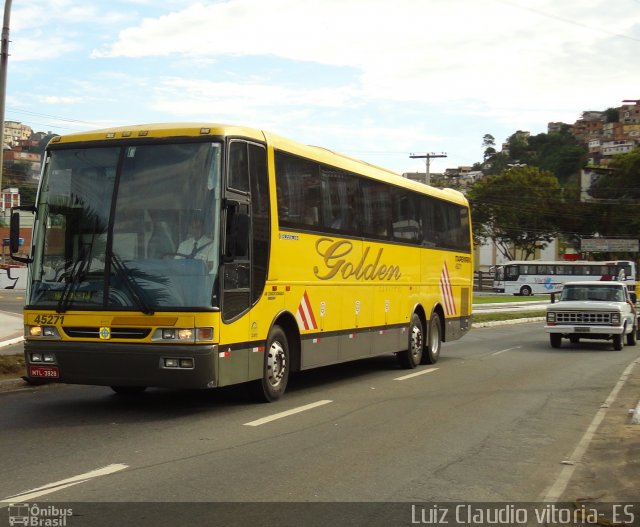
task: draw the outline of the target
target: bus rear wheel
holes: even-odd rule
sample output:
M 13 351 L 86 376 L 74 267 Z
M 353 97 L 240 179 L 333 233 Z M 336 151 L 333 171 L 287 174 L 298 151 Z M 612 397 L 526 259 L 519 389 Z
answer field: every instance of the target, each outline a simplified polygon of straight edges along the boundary
M 285 391 L 287 385 L 290 370 L 289 347 L 287 337 L 283 329 L 279 326 L 274 326 L 269 333 L 265 350 L 263 368 L 263 374 L 262 378 L 252 382 L 251 387 L 254 397 L 261 402 L 274 402 L 281 398 Z
M 429 322 L 429 329 L 427 338 L 428 342 L 422 358 L 422 364 L 434 364 L 438 361 L 442 345 L 442 328 L 439 313 L 434 312 Z
M 523 296 L 530 296 L 532 295 L 532 291 L 531 287 L 527 286 L 523 286 L 520 290 L 520 295 Z
M 422 321 L 418 315 L 415 312 L 412 316 L 409 332 L 408 346 L 406 350 L 399 352 L 397 356 L 400 363 L 403 367 L 410 369 L 416 368 L 421 363 L 424 349 L 424 333 Z

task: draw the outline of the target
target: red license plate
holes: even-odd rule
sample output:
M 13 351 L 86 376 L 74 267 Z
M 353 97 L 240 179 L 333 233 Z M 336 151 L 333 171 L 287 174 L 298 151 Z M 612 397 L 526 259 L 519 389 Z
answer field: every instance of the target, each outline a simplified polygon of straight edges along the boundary
M 59 368 L 54 366 L 29 366 L 29 377 L 55 379 L 59 378 Z

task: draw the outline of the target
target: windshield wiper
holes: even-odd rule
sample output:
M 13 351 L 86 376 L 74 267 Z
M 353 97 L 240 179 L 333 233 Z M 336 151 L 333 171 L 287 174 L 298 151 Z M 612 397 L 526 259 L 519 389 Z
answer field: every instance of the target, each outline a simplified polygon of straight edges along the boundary
M 92 250 L 87 250 L 86 246 L 82 244 L 80 257 L 75 261 L 69 275 L 69 278 L 64 287 L 56 308 L 56 313 L 64 313 L 69 307 L 74 289 L 80 282 L 82 277 L 86 275 L 86 271 L 88 267 L 89 258 Z
M 144 298 L 143 294 L 139 286 L 131 276 L 130 271 L 115 253 L 111 252 L 110 257 L 112 268 L 114 268 L 118 277 L 123 281 L 138 308 L 145 314 L 150 315 L 154 314 L 154 312 Z

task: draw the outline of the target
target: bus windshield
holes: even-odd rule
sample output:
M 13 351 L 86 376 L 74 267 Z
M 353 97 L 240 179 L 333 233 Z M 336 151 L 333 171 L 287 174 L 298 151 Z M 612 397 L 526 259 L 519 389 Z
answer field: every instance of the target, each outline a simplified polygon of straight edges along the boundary
M 219 260 L 221 154 L 222 144 L 215 142 L 193 143 L 123 144 L 91 148 L 53 148 L 47 158 L 37 205 L 37 214 L 34 226 L 34 260 L 32 282 L 28 295 L 28 305 L 53 308 L 61 313 L 72 307 L 142 311 L 146 313 L 184 307 L 217 307 L 218 295 L 215 289 Z

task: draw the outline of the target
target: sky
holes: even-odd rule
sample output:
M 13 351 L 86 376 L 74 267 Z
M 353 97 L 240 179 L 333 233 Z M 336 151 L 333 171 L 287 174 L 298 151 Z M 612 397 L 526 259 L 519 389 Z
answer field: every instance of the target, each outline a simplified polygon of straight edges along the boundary
M 425 172 L 425 159 L 412 159 L 409 155 L 446 154 L 429 162 L 432 174 L 482 161 L 484 134 L 492 134 L 498 146 L 517 130 L 546 134 L 548 122 L 574 123 L 584 111 L 619 107 L 624 99 L 640 99 L 640 0 L 296 0 L 31 0 L 11 3 L 5 118 L 31 126 L 33 130 L 63 134 L 105 127 L 154 122 L 203 122 L 237 124 L 259 128 L 308 144 L 321 146 L 400 172 Z

